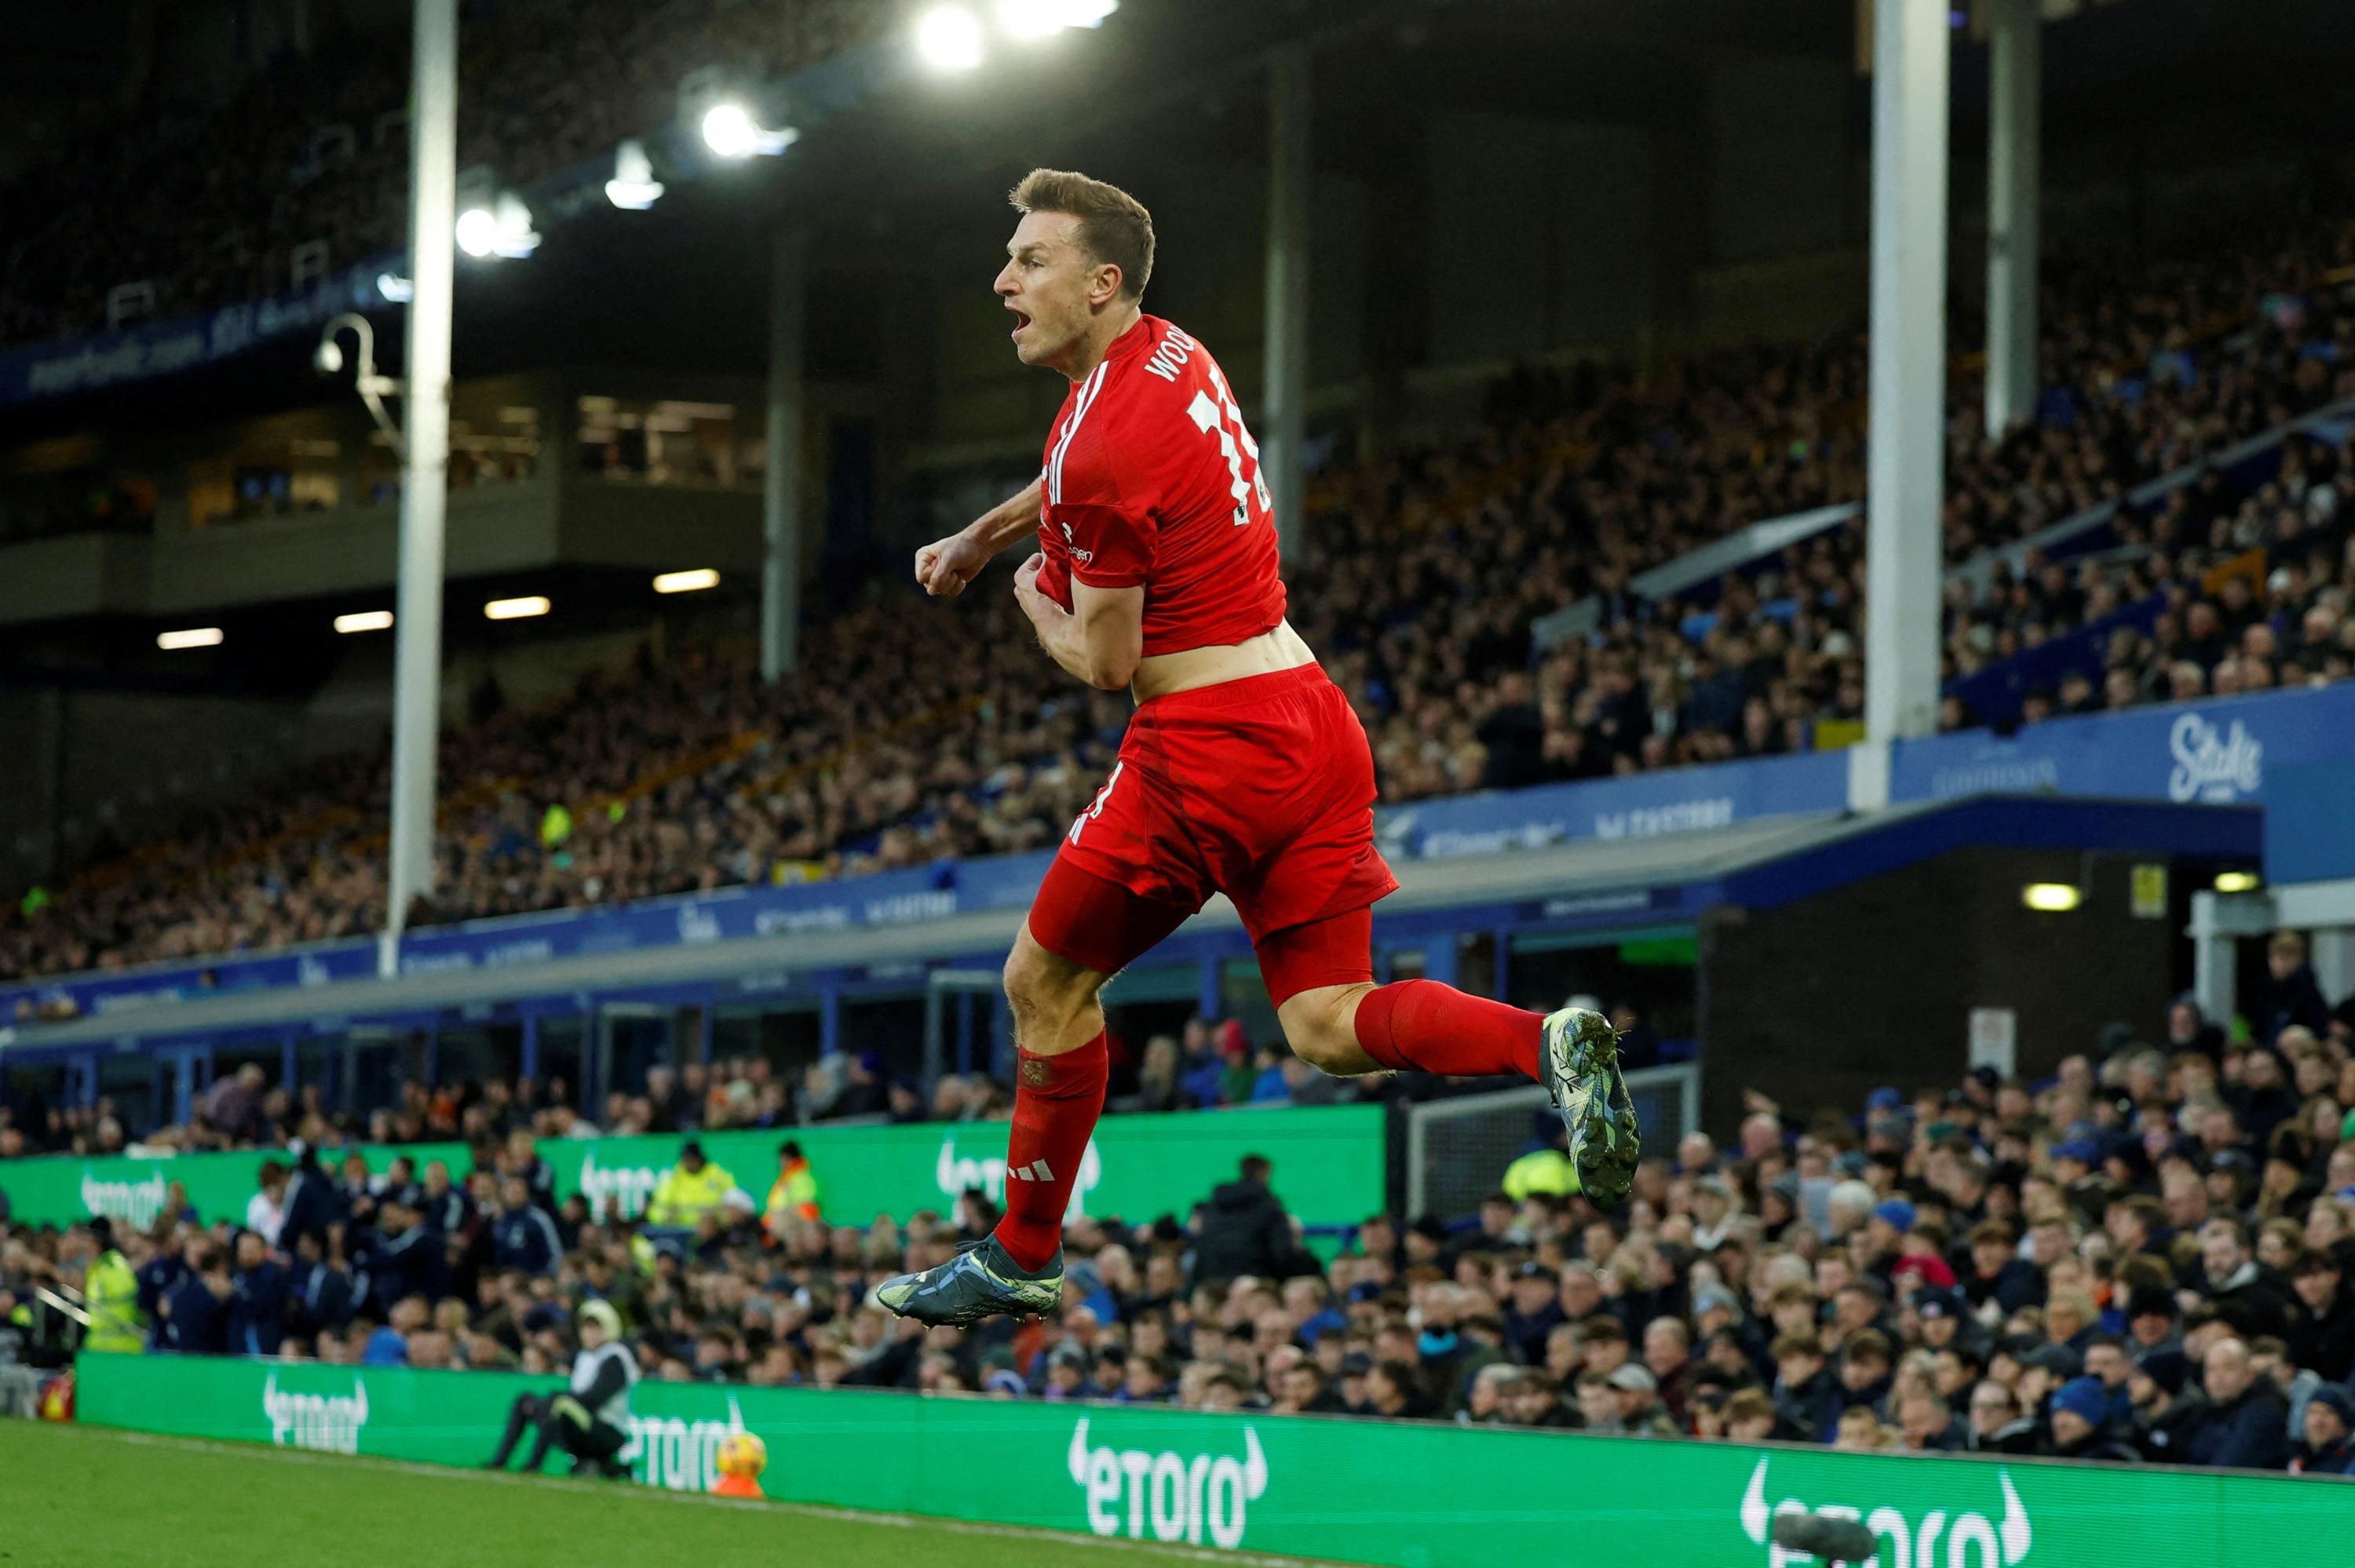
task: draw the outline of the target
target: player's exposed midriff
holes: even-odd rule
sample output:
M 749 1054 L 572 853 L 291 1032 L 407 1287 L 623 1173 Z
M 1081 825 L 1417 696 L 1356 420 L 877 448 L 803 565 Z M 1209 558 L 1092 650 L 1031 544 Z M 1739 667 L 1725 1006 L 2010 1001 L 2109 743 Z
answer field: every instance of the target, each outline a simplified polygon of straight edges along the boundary
M 1265 632 L 1237 644 L 1201 647 L 1147 656 L 1139 662 L 1130 688 L 1133 698 L 1138 703 L 1176 693 L 1277 672 L 1317 662 L 1313 651 L 1285 620 Z

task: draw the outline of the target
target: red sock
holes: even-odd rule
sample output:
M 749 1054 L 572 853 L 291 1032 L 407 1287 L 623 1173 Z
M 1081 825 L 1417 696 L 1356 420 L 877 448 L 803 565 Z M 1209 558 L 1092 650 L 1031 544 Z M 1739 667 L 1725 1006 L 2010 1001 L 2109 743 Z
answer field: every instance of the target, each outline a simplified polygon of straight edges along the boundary
M 1354 1019 L 1360 1047 L 1385 1066 L 1450 1075 L 1518 1075 L 1536 1080 L 1543 1020 L 1540 1014 L 1467 994 L 1437 981 L 1417 979 L 1380 986 L 1363 997 Z
M 1089 1140 L 1103 1105 L 1108 1070 L 1107 1039 L 1101 1031 L 1087 1045 L 1060 1055 L 1041 1056 L 1019 1050 L 1016 1104 L 1009 1138 L 1005 1189 L 1006 1210 L 995 1230 L 996 1237 L 1018 1265 L 1029 1271 L 1044 1266 L 1060 1244 L 1063 1216 Z

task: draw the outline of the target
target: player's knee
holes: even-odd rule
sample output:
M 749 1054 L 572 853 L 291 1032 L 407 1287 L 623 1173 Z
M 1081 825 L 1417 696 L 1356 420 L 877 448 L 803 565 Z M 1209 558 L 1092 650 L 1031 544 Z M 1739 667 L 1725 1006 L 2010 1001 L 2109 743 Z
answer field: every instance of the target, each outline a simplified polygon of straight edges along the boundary
M 1088 991 L 1081 981 L 1084 973 L 1030 941 L 1019 941 L 1007 959 L 1002 976 L 1005 992 L 1018 1024 L 1054 1025 L 1085 1003 Z
M 1290 998 L 1277 1011 L 1289 1048 L 1303 1060 L 1328 1074 L 1342 1075 L 1366 1071 L 1366 1058 L 1356 1036 L 1354 1020 L 1356 1007 L 1367 987 L 1336 985 Z

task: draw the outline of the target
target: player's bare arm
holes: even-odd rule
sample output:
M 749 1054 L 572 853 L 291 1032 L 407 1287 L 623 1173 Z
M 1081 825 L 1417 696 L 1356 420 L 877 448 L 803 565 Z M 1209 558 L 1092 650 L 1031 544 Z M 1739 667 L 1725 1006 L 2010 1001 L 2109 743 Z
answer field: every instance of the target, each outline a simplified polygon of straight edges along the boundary
M 1046 557 L 1035 552 L 1015 574 L 1016 598 L 1039 635 L 1041 646 L 1062 669 L 1092 686 L 1106 690 L 1125 689 L 1135 677 L 1142 655 L 1144 588 L 1101 588 L 1075 580 L 1071 586 L 1073 610 L 1067 611 L 1036 587 L 1036 579 Z
M 995 556 L 1018 540 L 1035 535 L 1043 498 L 1042 482 L 1035 480 L 1018 493 L 956 533 L 917 550 L 914 561 L 914 577 L 931 597 L 956 597 Z

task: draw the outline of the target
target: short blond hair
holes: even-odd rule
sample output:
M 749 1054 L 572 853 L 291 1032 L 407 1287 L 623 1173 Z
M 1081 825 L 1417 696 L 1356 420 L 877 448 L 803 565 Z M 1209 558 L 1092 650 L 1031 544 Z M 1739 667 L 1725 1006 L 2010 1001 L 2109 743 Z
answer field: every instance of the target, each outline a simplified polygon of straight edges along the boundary
M 1140 298 L 1151 274 L 1156 240 L 1149 212 L 1139 201 L 1120 188 L 1075 172 L 1036 167 L 1009 192 L 1009 203 L 1017 211 L 1066 214 L 1079 218 L 1078 239 L 1097 263 L 1117 266 L 1122 273 L 1121 296 L 1133 301 Z

